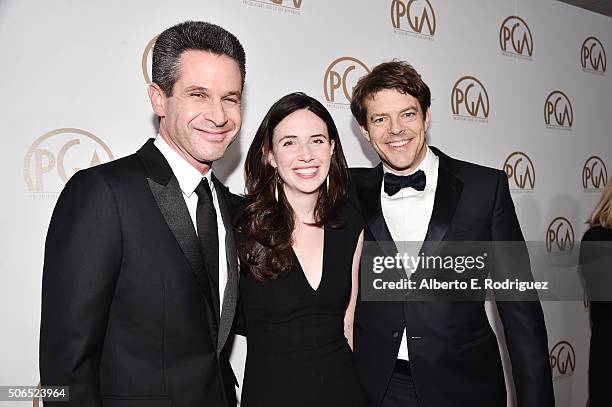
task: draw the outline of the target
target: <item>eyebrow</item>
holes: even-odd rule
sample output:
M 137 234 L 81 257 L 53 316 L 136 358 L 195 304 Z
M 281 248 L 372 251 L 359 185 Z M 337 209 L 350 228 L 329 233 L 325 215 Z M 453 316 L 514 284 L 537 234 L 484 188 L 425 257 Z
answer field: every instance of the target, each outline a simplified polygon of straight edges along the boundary
M 186 93 L 196 91 L 204 92 L 208 92 L 209 90 L 208 88 L 199 86 L 190 86 L 185 89 L 185 91 Z
M 207 93 L 209 92 L 209 89 L 205 87 L 194 85 L 186 88 L 185 91 L 187 93 L 193 92 L 195 91 Z M 222 97 L 232 96 L 234 96 L 241 100 L 241 92 L 239 91 L 231 91 L 226 94 Z
M 282 136 L 278 141 L 279 143 L 285 139 L 295 139 L 298 137 L 295 135 L 290 134 L 288 135 Z M 321 133 L 317 133 L 310 136 L 311 140 L 313 138 L 322 137 L 326 139 L 328 139 L 328 135 L 327 137 L 326 135 Z
M 286 139 L 294 139 L 298 137 L 294 135 L 284 135 L 286 136 L 282 136 L 278 141 L 279 143 Z
M 240 91 L 230 91 L 232 92 L 228 92 L 224 97 L 230 96 L 234 96 L 241 100 L 241 97 L 242 95 Z
M 409 110 L 414 110 L 418 111 L 418 109 L 417 105 L 410 105 L 406 107 L 399 111 L 399 113 L 403 113 Z M 373 113 L 369 115 L 369 119 L 371 119 L 378 116 L 384 116 L 389 114 L 387 113 Z

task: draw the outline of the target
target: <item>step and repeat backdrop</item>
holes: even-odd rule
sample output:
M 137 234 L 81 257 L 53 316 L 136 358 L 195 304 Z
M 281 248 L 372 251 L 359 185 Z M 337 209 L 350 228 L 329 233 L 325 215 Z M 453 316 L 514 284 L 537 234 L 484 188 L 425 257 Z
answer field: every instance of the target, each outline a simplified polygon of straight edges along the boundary
M 362 138 L 348 108 L 355 81 L 378 63 L 396 58 L 410 62 L 421 74 L 432 90 L 431 125 L 427 141 L 451 156 L 506 170 L 524 235 L 528 241 L 546 241 L 551 254 L 573 248 L 587 228 L 585 221 L 599 198 L 612 169 L 612 81 L 606 54 L 612 52 L 612 19 L 550 0 L 221 0 L 76 2 L 70 0 L 34 1 L 0 1 L 0 48 L 3 52 L 0 85 L 4 95 L 0 114 L 4 131 L 1 166 L 4 176 L 0 225 L 2 229 L 0 265 L 0 385 L 36 385 L 38 381 L 38 339 L 44 238 L 54 204 L 64 184 L 77 170 L 131 154 L 158 131 L 145 90 L 150 79 L 151 50 L 158 32 L 182 20 L 203 20 L 217 23 L 235 34 L 246 48 L 247 62 L 243 130 L 222 161 L 215 164 L 214 171 L 235 192 L 243 192 L 242 167 L 248 146 L 265 112 L 276 99 L 289 92 L 304 91 L 324 103 L 335 117 L 350 166 L 374 166 L 379 160 Z M 561 302 L 543 302 L 548 331 L 551 364 L 558 407 L 587 406 L 587 384 L 589 319 L 585 301 Z M 232 362 L 241 379 L 247 344 L 244 338 L 235 339 Z M 501 330 L 493 307 L 489 306 L 490 320 L 497 330 Z

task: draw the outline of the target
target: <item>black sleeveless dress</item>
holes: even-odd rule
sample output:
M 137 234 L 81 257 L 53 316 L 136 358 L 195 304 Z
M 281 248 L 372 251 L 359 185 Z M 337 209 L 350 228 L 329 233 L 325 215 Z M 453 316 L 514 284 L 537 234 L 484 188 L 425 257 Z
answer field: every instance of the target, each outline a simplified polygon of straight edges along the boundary
M 247 339 L 247 356 L 241 400 L 241 407 L 313 407 L 366 406 L 366 398 L 352 361 L 352 353 L 344 335 L 344 313 L 351 294 L 351 267 L 356 244 L 364 222 L 348 203 L 342 210 L 340 218 L 344 224 L 345 228 L 324 230 L 323 270 L 320 283 L 316 291 L 308 282 L 294 253 L 292 270 L 285 276 L 276 280 L 258 281 L 246 272 L 241 275 L 240 288 L 243 315 Z

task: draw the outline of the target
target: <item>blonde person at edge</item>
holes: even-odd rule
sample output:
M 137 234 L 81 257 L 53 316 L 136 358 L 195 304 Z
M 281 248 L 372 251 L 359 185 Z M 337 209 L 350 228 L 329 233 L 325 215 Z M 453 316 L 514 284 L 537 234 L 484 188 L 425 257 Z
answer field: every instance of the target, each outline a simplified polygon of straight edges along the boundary
M 588 379 L 590 407 L 612 406 L 612 396 L 609 390 L 609 367 L 612 363 L 612 352 L 609 347 L 612 342 L 612 290 L 612 177 L 610 177 L 599 201 L 588 220 L 589 228 L 582 237 L 580 249 L 580 260 L 581 270 L 590 299 L 589 307 L 591 322 L 591 333 L 589 353 L 589 372 Z

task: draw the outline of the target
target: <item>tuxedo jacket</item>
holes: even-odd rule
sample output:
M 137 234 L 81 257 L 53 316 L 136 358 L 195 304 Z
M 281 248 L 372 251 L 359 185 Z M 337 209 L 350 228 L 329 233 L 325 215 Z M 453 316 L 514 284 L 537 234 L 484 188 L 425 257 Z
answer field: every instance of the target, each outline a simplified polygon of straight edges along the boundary
M 234 315 L 237 296 L 237 258 L 230 213 L 234 196 L 213 176 L 221 217 L 226 229 L 226 258 L 229 272 L 220 316 L 214 295 L 218 289 L 206 270 L 198 238 L 177 180 L 166 160 L 150 139 L 136 154 L 79 172 L 70 179 L 57 202 L 51 221 L 46 241 L 42 295 L 42 311 L 40 335 L 40 371 L 42 386 L 70 386 L 70 402 L 44 405 L 87 407 L 201 407 L 236 406 L 235 380 L 225 348 Z
M 487 319 L 483 301 L 396 301 L 380 302 L 359 300 L 356 309 L 354 328 L 354 353 L 356 364 L 369 398 L 378 406 L 384 398 L 394 367 L 404 328 L 407 336 L 409 359 L 420 407 L 462 406 L 469 407 L 506 407 L 506 389 L 497 339 Z M 516 215 L 504 172 L 449 158 L 433 146 L 429 148 L 439 157 L 438 179 L 433 210 L 424 243 L 451 241 L 524 241 Z M 545 325 L 540 303 L 533 301 L 496 303 L 503 324 L 516 391 L 518 406 L 554 406 L 554 399 Z M 356 168 L 351 170 L 352 201 L 360 209 L 365 221 L 365 241 L 392 242 L 392 238 L 381 209 L 382 163 L 374 168 Z M 519 272 L 518 277 L 529 280 L 532 274 L 528 267 Z M 412 216 L 406 207 L 406 216 Z

